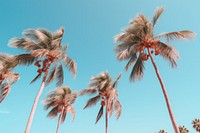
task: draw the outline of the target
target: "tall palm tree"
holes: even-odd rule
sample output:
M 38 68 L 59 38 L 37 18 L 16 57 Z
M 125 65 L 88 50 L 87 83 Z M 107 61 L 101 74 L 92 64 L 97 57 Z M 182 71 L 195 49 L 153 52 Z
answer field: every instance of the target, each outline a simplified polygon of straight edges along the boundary
M 66 55 L 67 48 L 67 44 L 66 46 L 62 46 L 61 43 L 64 31 L 65 30 L 61 28 L 61 29 L 54 33 L 49 32 L 48 30 L 42 29 L 29 29 L 24 31 L 23 33 L 25 37 L 23 38 L 15 38 L 11 39 L 9 46 L 17 48 L 24 50 L 29 53 L 22 54 L 17 56 L 16 60 L 21 64 L 29 65 L 30 64 L 34 62 L 35 62 L 35 66 L 39 67 L 38 68 L 37 73 L 38 73 L 36 77 L 31 81 L 31 83 L 35 82 L 38 79 L 43 75 L 42 82 L 41 86 L 35 98 L 29 118 L 27 124 L 25 131 L 25 133 L 29 133 L 30 129 L 33 119 L 38 102 L 39 99 L 45 86 L 46 85 L 50 84 L 55 78 L 57 81 L 56 85 L 59 86 L 63 85 L 64 75 L 63 64 L 71 71 L 73 75 L 76 75 L 76 64 L 70 57 Z
M 193 128 L 198 132 L 200 132 L 200 119 L 194 119 L 192 122 Z
M 189 133 L 189 130 L 184 126 L 179 126 L 179 129 L 180 133 Z
M 154 31 L 155 24 L 156 24 L 158 19 L 163 12 L 165 8 L 157 8 L 157 9 L 153 18 L 152 21 L 148 20 L 145 16 L 141 14 L 131 21 L 130 22 L 131 25 L 127 28 L 120 34 L 115 37 L 115 41 L 118 42 L 122 42 L 118 45 L 117 45 L 115 49 L 117 53 L 117 57 L 119 61 L 125 60 L 129 60 L 125 68 L 126 71 L 131 66 L 133 66 L 130 76 L 130 81 L 134 81 L 142 78 L 143 77 L 144 65 L 145 61 L 146 61 L 150 58 L 156 73 L 156 75 L 160 83 L 164 96 L 172 123 L 175 133 L 179 133 L 178 127 L 175 121 L 174 115 L 173 115 L 169 100 L 166 89 L 164 85 L 163 81 L 160 75 L 157 67 L 153 57 L 153 53 L 156 55 L 160 55 L 165 59 L 169 60 L 171 64 L 172 68 L 176 66 L 176 60 L 179 56 L 176 51 L 172 46 L 168 45 L 168 41 L 172 40 L 175 39 L 191 39 L 195 35 L 192 31 L 186 30 L 179 31 L 175 32 L 163 33 L 156 35 L 155 36 Z M 167 42 L 162 42 L 164 41 L 158 40 L 162 37 L 167 40 Z
M 90 82 L 89 88 L 82 91 L 81 92 L 80 94 L 81 96 L 87 94 L 96 94 L 97 92 L 97 95 L 89 99 L 87 103 L 84 108 L 85 109 L 94 105 L 96 105 L 97 102 L 101 101 L 101 107 L 98 114 L 96 118 L 96 124 L 102 116 L 103 115 L 104 107 L 106 108 L 105 120 L 106 124 L 106 133 L 108 133 L 108 116 L 111 116 L 114 111 L 116 111 L 116 116 L 117 120 L 119 118 L 121 114 L 122 106 L 118 99 L 118 92 L 115 88 L 117 87 L 118 80 L 120 79 L 121 75 L 121 74 L 119 75 L 115 81 L 113 81 L 108 73 L 109 72 L 102 72 L 97 76 L 93 77 Z
M 66 116 L 68 112 L 72 114 L 72 121 L 74 120 L 75 116 L 75 110 L 72 106 L 76 99 L 78 94 L 75 92 L 76 93 L 71 93 L 71 89 L 68 87 L 67 87 L 61 86 L 63 87 L 59 87 L 53 91 L 50 92 L 46 99 L 43 100 L 43 101 L 45 104 L 45 110 L 51 109 L 47 116 L 47 117 L 54 118 L 58 116 L 59 115 L 58 123 L 56 133 L 60 132 L 59 131 L 60 123 L 63 123 L 65 120 Z
M 4 100 L 9 93 L 11 89 L 11 85 L 18 81 L 20 77 L 18 73 L 14 72 L 11 71 L 17 66 L 17 62 L 15 61 L 15 57 L 11 55 L 0 53 L 0 103 Z

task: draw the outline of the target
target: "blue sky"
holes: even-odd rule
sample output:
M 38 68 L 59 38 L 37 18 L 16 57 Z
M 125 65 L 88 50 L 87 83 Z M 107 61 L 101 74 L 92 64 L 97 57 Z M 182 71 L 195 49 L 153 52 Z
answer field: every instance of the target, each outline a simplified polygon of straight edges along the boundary
M 161 129 L 165 129 L 170 133 L 174 132 L 172 127 L 159 83 L 153 69 L 151 62 L 147 61 L 145 65 L 145 75 L 143 80 L 131 84 L 128 79 L 131 71 L 125 72 L 123 70 L 127 62 L 118 62 L 115 57 L 116 56 L 113 50 L 116 45 L 113 40 L 114 36 L 122 31 L 124 27 L 128 26 L 128 22 L 139 13 L 143 13 L 149 18 L 151 18 L 156 7 L 160 6 L 164 6 L 165 10 L 157 24 L 156 29 L 156 33 L 182 30 L 187 29 L 191 30 L 197 33 L 197 37 L 191 41 L 176 41 L 172 42 L 181 56 L 176 69 L 171 69 L 169 63 L 159 57 L 155 59 L 166 86 L 171 102 L 174 114 L 178 125 L 184 125 L 192 132 L 194 132 L 191 125 L 192 118 L 200 118 L 200 108 L 199 104 L 200 84 L 199 80 L 200 70 L 199 56 L 200 42 L 198 35 L 200 32 L 199 19 L 200 9 L 198 0 L 175 0 L 159 0 L 161 1 L 153 0 L 149 1 L 143 0 L 138 1 L 134 0 L 81 0 L 19 0 L 15 1 L 11 0 L 0 0 L 0 52 L 15 54 L 21 53 L 22 51 L 10 48 L 7 45 L 9 40 L 14 37 L 21 37 L 22 31 L 28 28 L 46 28 L 53 32 L 62 27 L 66 28 L 62 44 L 69 44 L 68 55 L 76 61 L 78 70 L 76 79 L 75 80 L 67 70 L 65 73 L 65 80 L 64 85 L 70 86 L 74 90 L 78 91 L 87 88 L 91 76 L 96 75 L 101 72 L 108 70 L 114 79 L 121 71 L 123 74 L 118 86 L 119 94 L 119 98 L 123 106 L 123 111 L 121 117 L 117 122 L 113 116 L 109 121 L 109 129 L 110 133 L 153 133 Z M 35 77 L 37 68 L 33 66 L 27 67 L 22 66 L 15 69 L 15 71 L 21 74 L 21 79 L 13 86 L 9 95 L 0 106 L 0 130 L 6 133 L 20 133 L 24 131 L 33 102 L 42 81 L 38 81 L 30 86 L 29 82 Z M 60 133 L 68 132 L 73 133 L 100 133 L 104 132 L 104 119 L 101 119 L 98 124 L 94 124 L 99 106 L 94 107 L 86 110 L 82 110 L 86 102 L 89 97 L 85 96 L 77 99 L 74 105 L 77 113 L 74 123 L 71 123 L 71 117 L 69 114 L 65 123 L 61 125 Z M 43 110 L 43 104 L 40 102 L 35 115 L 31 130 L 31 133 L 54 133 L 57 125 L 57 119 L 53 120 L 46 118 L 47 112 Z M 40 100 L 44 99 L 49 91 L 55 88 L 55 82 L 49 86 L 45 88 Z

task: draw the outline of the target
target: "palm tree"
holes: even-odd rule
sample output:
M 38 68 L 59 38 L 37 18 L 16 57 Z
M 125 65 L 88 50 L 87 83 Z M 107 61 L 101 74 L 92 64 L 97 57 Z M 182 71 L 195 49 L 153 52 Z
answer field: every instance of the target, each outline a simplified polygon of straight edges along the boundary
M 157 133 L 167 133 L 165 130 L 161 130 Z
M 180 133 L 189 133 L 189 130 L 184 126 L 179 126 L 179 129 Z
M 62 46 L 61 43 L 64 31 L 62 28 L 53 34 L 47 30 L 43 29 L 29 29 L 24 31 L 23 33 L 25 37 L 23 38 L 14 38 L 11 40 L 9 45 L 12 47 L 18 48 L 26 51 L 29 53 L 22 54 L 17 56 L 16 59 L 20 64 L 32 64 L 34 61 L 36 66 L 38 67 L 37 73 L 38 73 L 36 77 L 31 81 L 31 83 L 35 82 L 38 79 L 43 75 L 42 83 L 37 95 L 36 95 L 32 108 L 27 124 L 25 131 L 25 133 L 29 133 L 30 129 L 33 119 L 38 102 L 39 99 L 45 86 L 46 85 L 50 84 L 55 78 L 57 81 L 56 85 L 59 86 L 63 85 L 64 75 L 63 64 L 71 71 L 73 75 L 76 75 L 76 64 L 71 58 L 66 55 L 67 47 L 68 46 Z
M 192 122 L 193 128 L 198 132 L 200 132 L 200 119 L 194 119 Z
M 0 93 L 1 91 L 0 98 L 0 103 L 4 100 L 9 93 L 11 89 L 11 85 L 12 85 L 18 80 L 19 80 L 20 77 L 18 73 L 14 72 L 11 71 L 17 66 L 17 62 L 15 62 L 15 57 L 11 55 L 0 53 Z
M 156 11 L 152 21 L 149 21 L 145 16 L 141 14 L 137 16 L 137 18 L 130 21 L 131 25 L 127 28 L 120 34 L 115 37 L 115 41 L 118 42 L 122 42 L 118 45 L 117 45 L 115 49 L 117 53 L 117 57 L 119 61 L 125 60 L 129 60 L 125 68 L 126 71 L 131 66 L 133 66 L 130 76 L 130 81 L 134 81 L 142 78 L 143 76 L 144 66 L 144 62 L 148 60 L 150 56 L 150 58 L 161 86 L 167 106 L 168 110 L 172 123 L 175 133 L 179 133 L 178 127 L 175 121 L 174 115 L 173 115 L 169 100 L 166 89 L 164 85 L 163 81 L 159 73 L 158 69 L 156 65 L 153 57 L 153 53 L 156 55 L 160 55 L 165 59 L 169 60 L 171 64 L 172 68 L 176 66 L 176 60 L 179 56 L 174 48 L 168 44 L 168 41 L 175 39 L 191 39 L 195 35 L 192 31 L 186 30 L 179 31 L 175 32 L 163 33 L 156 35 L 154 35 L 154 27 L 158 19 L 163 12 L 165 8 L 158 8 Z M 158 39 L 162 37 L 168 40 L 164 42 Z
M 89 88 L 82 91 L 81 92 L 80 94 L 81 96 L 87 94 L 94 94 L 98 93 L 97 95 L 89 99 L 87 103 L 84 108 L 85 109 L 94 105 L 99 101 L 101 101 L 101 107 L 98 114 L 96 118 L 96 124 L 102 116 L 103 115 L 104 107 L 105 105 L 106 111 L 105 117 L 106 127 L 106 133 L 108 133 L 108 116 L 111 116 L 114 111 L 116 111 L 116 116 L 117 120 L 119 118 L 121 114 L 122 106 L 118 99 L 118 93 L 116 89 L 119 78 L 120 80 L 121 74 L 117 77 L 116 81 L 113 82 L 108 72 L 102 72 L 97 76 L 93 77 L 90 82 Z
M 72 114 L 72 121 L 74 120 L 75 116 L 75 111 L 72 105 L 75 101 L 77 97 L 78 94 L 75 92 L 76 93 L 71 93 L 71 89 L 68 87 L 61 86 L 63 87 L 59 87 L 53 91 L 49 93 L 49 94 L 46 99 L 44 99 L 45 106 L 45 110 L 47 110 L 51 108 L 50 112 L 48 113 L 47 117 L 54 118 L 55 118 L 59 115 L 58 123 L 56 133 L 58 133 L 60 125 L 61 122 L 62 124 L 65 120 L 66 116 L 68 112 Z

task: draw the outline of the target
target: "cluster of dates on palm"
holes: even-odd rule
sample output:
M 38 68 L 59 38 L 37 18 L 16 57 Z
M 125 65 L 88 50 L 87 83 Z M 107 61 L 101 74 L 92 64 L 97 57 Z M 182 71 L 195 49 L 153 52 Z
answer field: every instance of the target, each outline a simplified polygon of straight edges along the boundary
M 38 67 L 37 73 L 38 72 L 40 74 L 44 72 L 45 73 L 48 69 L 51 63 L 53 62 L 54 58 L 53 56 L 49 55 L 47 59 L 41 60 L 37 60 L 34 65 Z
M 145 41 L 140 43 L 142 46 L 140 48 L 141 54 L 140 52 L 140 57 L 143 61 L 147 61 L 149 57 L 149 54 L 148 54 L 143 51 L 147 48 L 150 48 L 151 50 L 151 54 L 153 54 L 153 52 L 156 56 L 160 54 L 161 51 L 160 50 L 157 45 L 158 42 L 161 42 L 158 40 L 153 40 L 149 41 Z

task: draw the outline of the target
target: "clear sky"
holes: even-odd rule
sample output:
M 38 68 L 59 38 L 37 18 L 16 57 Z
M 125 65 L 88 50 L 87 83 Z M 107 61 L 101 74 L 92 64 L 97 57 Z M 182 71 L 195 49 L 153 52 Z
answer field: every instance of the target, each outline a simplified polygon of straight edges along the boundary
M 109 121 L 109 129 L 110 133 L 154 133 L 160 129 L 164 129 L 171 133 L 173 130 L 169 117 L 160 86 L 150 61 L 146 61 L 145 75 L 143 80 L 131 84 L 128 79 L 131 71 L 125 72 L 123 70 L 127 62 L 118 62 L 115 57 L 116 56 L 113 50 L 116 45 L 112 38 L 121 31 L 124 27 L 128 26 L 128 22 L 139 13 L 143 13 L 149 18 L 151 18 L 156 7 L 160 6 L 164 6 L 165 10 L 157 24 L 156 29 L 156 33 L 182 30 L 187 29 L 191 30 L 197 33 L 197 37 L 191 41 L 176 41 L 172 42 L 181 56 L 176 69 L 171 69 L 169 63 L 159 57 L 155 59 L 166 86 L 168 92 L 175 117 L 178 125 L 185 125 L 193 133 L 191 122 L 194 118 L 200 118 L 200 108 L 199 104 L 200 96 L 200 84 L 199 80 L 200 70 L 199 54 L 200 42 L 198 35 L 200 33 L 199 14 L 200 16 L 199 0 L 153 0 L 149 1 L 145 0 L 49 0 L 0 0 L 0 52 L 4 52 L 14 54 L 21 53 L 22 51 L 10 48 L 7 45 L 9 40 L 14 37 L 22 37 L 22 31 L 28 28 L 46 28 L 53 32 L 62 27 L 66 28 L 62 44 L 69 44 L 68 55 L 76 61 L 78 65 L 78 70 L 76 79 L 75 80 L 67 70 L 65 73 L 64 85 L 70 86 L 74 90 L 78 91 L 87 88 L 91 76 L 96 75 L 101 72 L 108 70 L 112 77 L 116 78 L 120 71 L 124 73 L 118 85 L 119 94 L 119 98 L 123 106 L 123 111 L 121 117 L 117 122 L 113 116 Z M 28 67 L 23 66 L 15 68 L 15 71 L 21 74 L 21 79 L 13 86 L 10 93 L 0 106 L 0 132 L 9 133 L 23 133 L 36 94 L 40 86 L 41 81 L 37 81 L 36 83 L 29 85 L 29 82 L 33 79 L 36 74 L 36 67 L 32 66 Z M 61 125 L 60 133 L 101 133 L 105 131 L 104 118 L 100 120 L 98 124 L 94 124 L 98 109 L 100 108 L 99 104 L 86 110 L 82 110 L 89 96 L 79 97 L 74 105 L 77 114 L 74 123 L 71 123 L 71 117 L 69 114 L 65 123 Z M 48 111 L 44 111 L 42 103 L 40 102 L 35 115 L 31 129 L 31 133 L 54 133 L 57 125 L 57 120 L 52 120 L 46 117 Z M 44 99 L 49 91 L 55 88 L 55 83 L 45 88 L 40 100 Z

